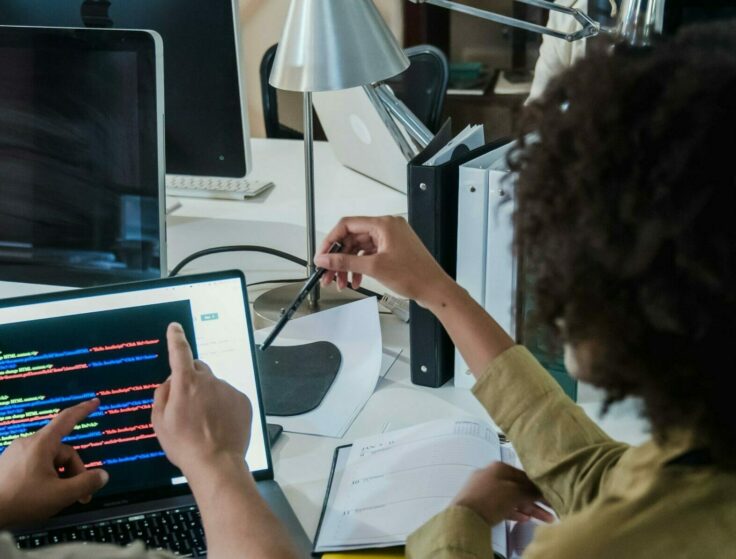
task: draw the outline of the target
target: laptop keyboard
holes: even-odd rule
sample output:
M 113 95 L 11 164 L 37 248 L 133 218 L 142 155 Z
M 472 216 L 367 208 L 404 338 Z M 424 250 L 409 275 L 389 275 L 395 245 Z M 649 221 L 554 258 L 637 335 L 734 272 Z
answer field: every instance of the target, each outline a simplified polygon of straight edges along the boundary
M 64 543 L 104 543 L 126 545 L 138 540 L 144 542 L 148 549 L 165 549 L 184 557 L 198 557 L 206 555 L 206 543 L 199 510 L 196 506 L 191 506 L 121 518 L 20 536 L 16 538 L 17 546 L 22 549 L 29 549 Z

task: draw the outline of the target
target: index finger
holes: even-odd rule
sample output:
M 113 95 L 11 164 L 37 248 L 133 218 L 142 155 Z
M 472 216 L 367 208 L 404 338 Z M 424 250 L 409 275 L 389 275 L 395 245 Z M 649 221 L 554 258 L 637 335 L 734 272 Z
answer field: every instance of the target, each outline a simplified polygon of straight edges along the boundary
M 181 325 L 177 323 L 173 323 L 169 325 L 167 332 L 167 339 L 169 359 L 169 363 L 171 370 L 171 378 L 174 383 L 181 381 L 183 375 L 194 370 L 194 363 L 192 351 Z
M 338 224 L 328 233 L 320 247 L 318 254 L 323 254 L 327 253 L 334 242 L 340 242 L 350 235 L 357 234 L 368 234 L 374 231 L 376 222 L 376 218 L 368 217 L 347 217 L 340 220 Z
M 62 438 L 68 435 L 73 431 L 75 426 L 87 417 L 91 413 L 96 410 L 100 403 L 99 399 L 95 398 L 66 409 L 62 411 L 38 432 L 39 436 L 51 440 L 60 442 Z

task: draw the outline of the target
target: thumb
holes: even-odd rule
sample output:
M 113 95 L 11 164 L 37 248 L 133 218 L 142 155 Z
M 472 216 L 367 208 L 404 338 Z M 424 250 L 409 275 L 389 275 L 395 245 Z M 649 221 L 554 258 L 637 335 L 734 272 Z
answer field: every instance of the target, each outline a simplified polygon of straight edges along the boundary
M 73 477 L 61 480 L 61 489 L 60 493 L 64 498 L 67 503 L 73 503 L 78 501 L 83 503 L 87 503 L 91 500 L 92 495 L 104 487 L 109 482 L 109 475 L 104 469 L 92 469 L 79 474 Z
M 351 272 L 370 275 L 373 265 L 374 256 L 361 256 L 342 253 L 334 254 L 323 254 L 316 257 L 314 261 L 316 266 L 335 272 Z

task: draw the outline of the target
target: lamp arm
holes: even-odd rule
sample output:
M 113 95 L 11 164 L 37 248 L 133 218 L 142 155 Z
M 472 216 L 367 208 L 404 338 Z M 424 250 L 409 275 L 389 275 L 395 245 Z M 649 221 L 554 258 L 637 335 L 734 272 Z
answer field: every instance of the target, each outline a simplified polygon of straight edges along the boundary
M 393 92 L 391 87 L 384 83 L 380 83 L 372 86 L 380 99 L 391 115 L 403 125 L 409 135 L 422 150 L 430 143 L 434 135 Z
M 613 31 L 606 28 L 601 28 L 600 24 L 581 10 L 560 5 L 547 0 L 514 0 L 522 3 L 540 8 L 565 14 L 575 19 L 583 28 L 573 33 L 561 32 L 541 25 L 499 14 L 490 11 L 468 6 L 452 0 L 408 0 L 414 3 L 425 3 L 430 4 L 461 13 L 532 32 L 548 35 L 571 42 L 596 36 L 602 31 L 609 32 Z
M 401 151 L 408 161 L 416 156 L 420 151 L 409 142 L 400 129 L 393 115 L 379 95 L 377 88 L 373 85 L 366 85 L 363 89 L 374 108 Z

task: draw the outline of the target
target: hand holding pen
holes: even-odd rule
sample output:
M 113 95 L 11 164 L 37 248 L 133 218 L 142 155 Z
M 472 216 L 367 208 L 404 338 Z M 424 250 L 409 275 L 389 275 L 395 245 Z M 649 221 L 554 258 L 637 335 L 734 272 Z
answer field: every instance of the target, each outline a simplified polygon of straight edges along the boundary
M 273 342 L 296 312 L 312 290 L 314 289 L 326 271 L 324 268 L 317 268 L 308 280 L 295 298 L 283 314 L 270 333 L 260 347 L 260 351 L 265 351 L 271 346 Z M 343 246 L 340 242 L 335 242 L 330 246 L 329 253 L 336 253 L 342 250 Z

